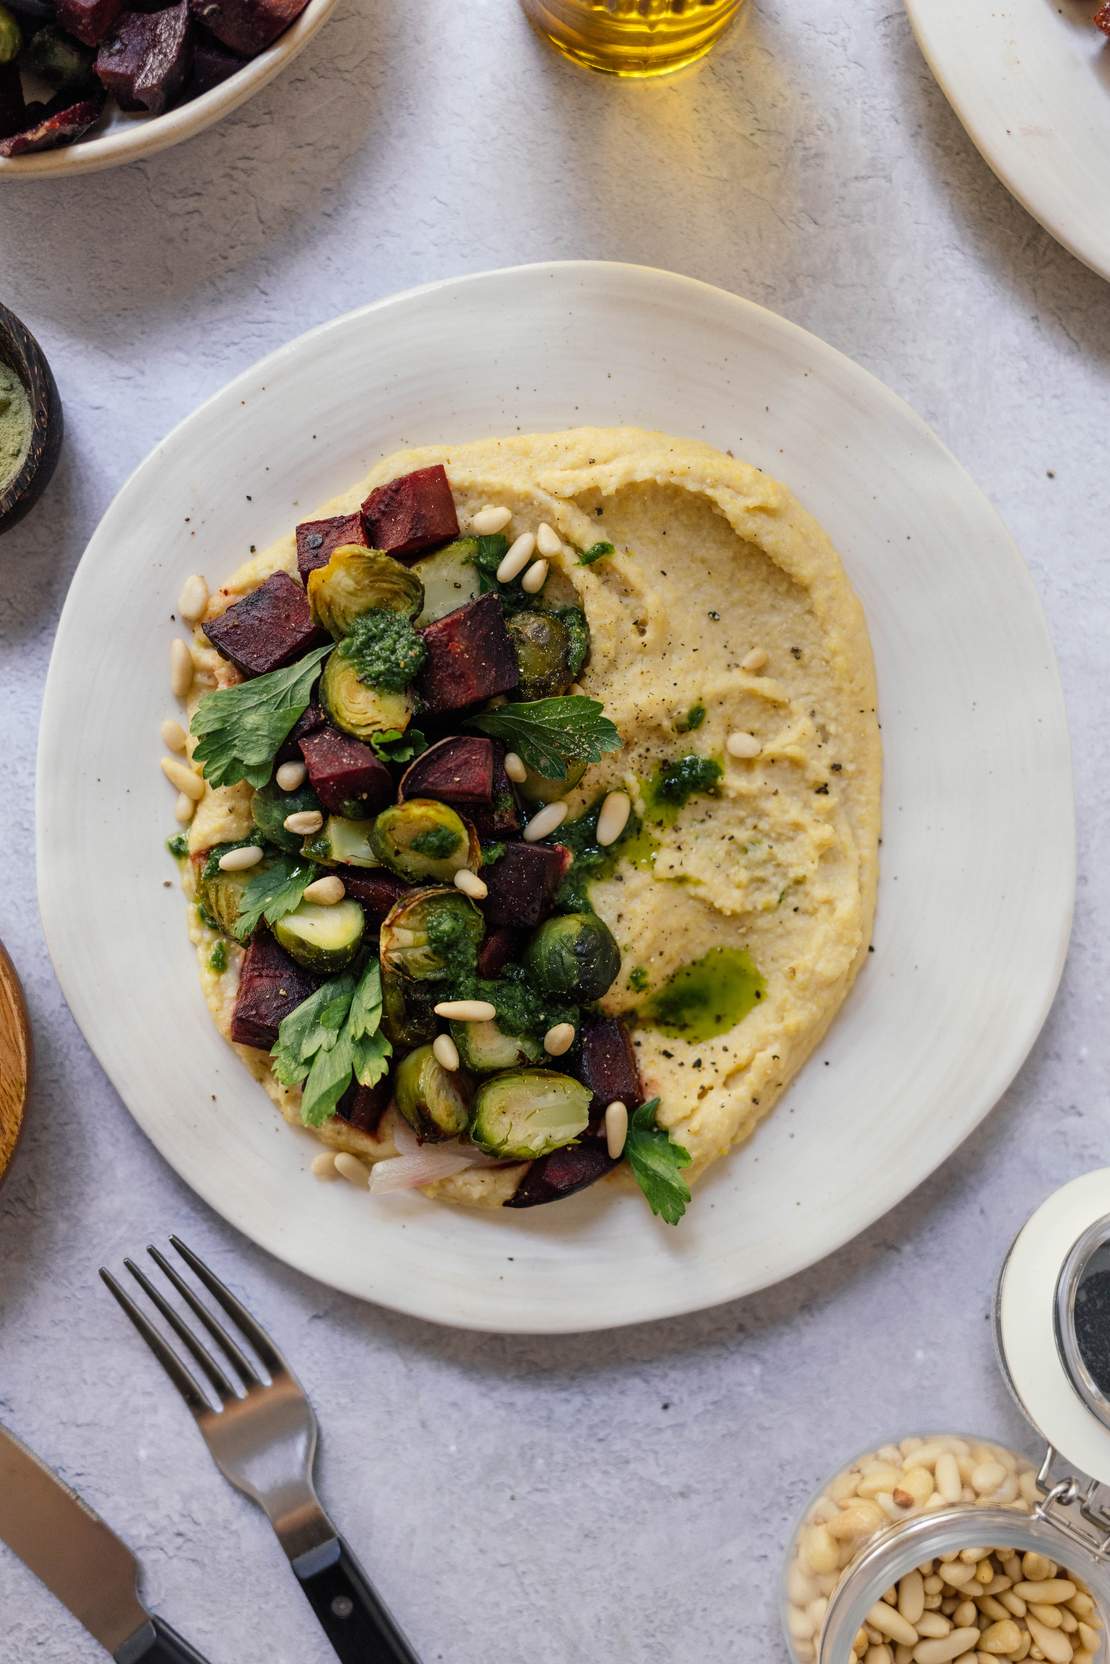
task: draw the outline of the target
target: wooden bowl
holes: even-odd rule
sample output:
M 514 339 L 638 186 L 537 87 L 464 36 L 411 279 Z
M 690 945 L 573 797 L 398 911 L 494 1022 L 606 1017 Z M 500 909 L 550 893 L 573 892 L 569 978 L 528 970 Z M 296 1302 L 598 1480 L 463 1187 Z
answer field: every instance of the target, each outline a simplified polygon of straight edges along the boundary
M 8 1168 L 22 1129 L 30 1072 L 31 1052 L 30 1029 L 18 975 L 2 944 L 0 944 L 0 1181 Z
M 0 304 L 0 359 L 19 376 L 30 399 L 33 425 L 31 441 L 23 466 L 4 491 L 0 491 L 0 535 L 16 524 L 32 507 L 48 484 L 58 460 L 63 436 L 63 417 L 60 396 L 47 360 L 36 340 L 12 312 Z

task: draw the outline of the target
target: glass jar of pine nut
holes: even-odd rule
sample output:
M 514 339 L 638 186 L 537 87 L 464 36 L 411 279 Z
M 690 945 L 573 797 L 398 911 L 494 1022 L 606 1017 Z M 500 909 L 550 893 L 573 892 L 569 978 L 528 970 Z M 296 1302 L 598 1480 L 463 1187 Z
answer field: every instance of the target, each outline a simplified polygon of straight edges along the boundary
M 1027 1659 L 1055 1664 L 1102 1664 L 1107 1657 L 1104 1612 L 1110 1609 L 1110 1574 L 1097 1552 L 1041 1512 L 1054 1490 L 1048 1474 L 1051 1452 L 1039 1471 L 1027 1459 L 992 1441 L 964 1434 L 912 1436 L 866 1451 L 832 1477 L 807 1507 L 788 1550 L 783 1592 L 783 1625 L 794 1664 L 1015 1664 Z

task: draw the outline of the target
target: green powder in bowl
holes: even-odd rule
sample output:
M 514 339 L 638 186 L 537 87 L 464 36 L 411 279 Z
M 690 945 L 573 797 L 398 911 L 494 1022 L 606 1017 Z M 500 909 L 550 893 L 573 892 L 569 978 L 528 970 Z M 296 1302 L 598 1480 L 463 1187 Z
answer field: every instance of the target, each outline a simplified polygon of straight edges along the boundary
M 21 470 L 30 446 L 33 422 L 30 401 L 26 390 L 18 375 L 7 365 L 0 361 L 0 495 L 4 492 Z

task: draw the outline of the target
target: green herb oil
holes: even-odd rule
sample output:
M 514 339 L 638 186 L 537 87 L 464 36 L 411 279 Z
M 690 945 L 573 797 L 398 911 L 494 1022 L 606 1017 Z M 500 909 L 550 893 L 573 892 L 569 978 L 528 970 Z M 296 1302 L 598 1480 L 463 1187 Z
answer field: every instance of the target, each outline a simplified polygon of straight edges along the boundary
M 714 948 L 698 959 L 677 969 L 640 1010 L 640 1021 L 670 1036 L 693 1042 L 704 1041 L 729 1031 L 765 997 L 766 984 L 746 950 L 730 948 Z

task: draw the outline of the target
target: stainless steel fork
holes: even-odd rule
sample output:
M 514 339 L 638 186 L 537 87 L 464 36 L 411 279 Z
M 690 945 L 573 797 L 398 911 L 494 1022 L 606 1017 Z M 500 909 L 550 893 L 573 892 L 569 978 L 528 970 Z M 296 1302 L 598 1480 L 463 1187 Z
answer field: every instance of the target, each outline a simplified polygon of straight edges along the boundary
M 219 1469 L 230 1482 L 264 1510 L 319 1621 L 342 1664 L 419 1664 L 418 1659 L 321 1505 L 312 1482 L 318 1427 L 310 1402 L 279 1350 L 242 1304 L 193 1251 L 174 1235 L 170 1244 L 238 1330 L 237 1339 L 169 1260 L 154 1246 L 147 1248 L 152 1260 L 222 1355 L 218 1360 L 195 1329 L 134 1261 L 125 1259 L 125 1266 L 203 1376 L 207 1392 L 175 1349 L 106 1268 L 99 1275 L 163 1367 L 191 1411 Z M 260 1371 L 243 1351 L 243 1339 L 263 1366 Z

